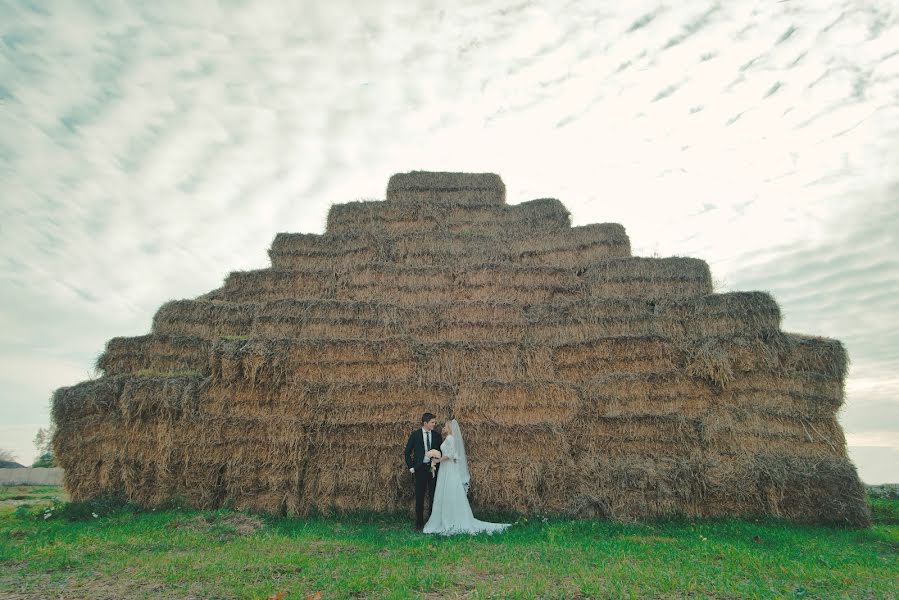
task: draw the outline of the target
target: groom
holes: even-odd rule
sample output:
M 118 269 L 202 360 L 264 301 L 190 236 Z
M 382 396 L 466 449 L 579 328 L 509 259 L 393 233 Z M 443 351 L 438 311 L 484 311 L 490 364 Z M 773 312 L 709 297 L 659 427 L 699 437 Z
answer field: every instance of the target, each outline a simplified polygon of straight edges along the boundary
M 425 456 L 428 451 L 434 449 L 439 450 L 442 443 L 442 438 L 440 434 L 433 431 L 437 423 L 436 416 L 426 411 L 421 418 L 421 428 L 414 431 L 410 434 L 404 453 L 405 462 L 414 478 L 416 521 L 416 530 L 422 530 L 424 526 L 424 500 L 427 491 L 429 498 L 429 507 L 433 508 L 433 502 L 436 485 L 436 478 L 431 475 L 430 460 Z

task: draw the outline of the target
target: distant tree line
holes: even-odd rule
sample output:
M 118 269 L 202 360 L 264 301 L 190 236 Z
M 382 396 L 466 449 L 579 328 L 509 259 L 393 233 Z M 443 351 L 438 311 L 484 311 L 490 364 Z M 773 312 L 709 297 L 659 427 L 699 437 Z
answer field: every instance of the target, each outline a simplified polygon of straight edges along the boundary
M 55 424 L 45 428 L 39 428 L 33 442 L 38 452 L 38 457 L 34 462 L 32 467 L 38 467 L 49 468 L 57 466 L 53 455 L 52 446 L 52 440 L 56 430 Z M 8 449 L 0 448 L 0 468 L 16 468 L 24 466 L 16 462 L 16 456 L 14 452 Z
M 39 428 L 34 440 L 34 444 L 38 451 L 38 457 L 31 467 L 43 467 L 48 468 L 56 466 L 52 449 L 52 441 L 56 428 L 55 424 L 51 424 L 48 428 Z

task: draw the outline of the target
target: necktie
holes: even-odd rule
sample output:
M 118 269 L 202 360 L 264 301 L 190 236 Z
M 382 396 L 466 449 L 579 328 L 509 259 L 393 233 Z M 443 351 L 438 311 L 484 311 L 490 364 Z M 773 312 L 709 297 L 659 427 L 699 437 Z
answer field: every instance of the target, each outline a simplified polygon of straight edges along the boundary
M 431 432 L 427 432 L 427 446 L 426 451 L 430 451 L 431 449 Z

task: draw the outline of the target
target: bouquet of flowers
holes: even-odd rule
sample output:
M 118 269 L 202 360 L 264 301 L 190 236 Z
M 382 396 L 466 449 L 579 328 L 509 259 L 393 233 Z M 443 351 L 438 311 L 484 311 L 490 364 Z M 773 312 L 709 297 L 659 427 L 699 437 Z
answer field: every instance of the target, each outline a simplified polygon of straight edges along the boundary
M 440 451 L 435 449 L 431 449 L 426 453 L 426 457 L 431 459 L 431 465 L 432 477 L 436 477 L 436 464 L 434 459 L 439 459 L 442 455 Z

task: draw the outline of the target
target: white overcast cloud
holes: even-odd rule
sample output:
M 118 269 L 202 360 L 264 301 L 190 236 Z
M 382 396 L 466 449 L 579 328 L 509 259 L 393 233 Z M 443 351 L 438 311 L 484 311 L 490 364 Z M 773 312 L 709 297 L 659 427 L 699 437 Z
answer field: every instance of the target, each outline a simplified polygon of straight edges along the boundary
M 0 331 L 0 444 L 30 461 L 32 430 L 48 421 L 48 398 L 54 388 L 84 379 L 107 338 L 147 332 L 154 310 L 168 299 L 195 296 L 217 287 L 229 270 L 266 267 L 266 249 L 277 231 L 321 232 L 329 204 L 382 196 L 389 174 L 416 169 L 490 171 L 502 174 L 512 203 L 540 197 L 559 197 L 571 211 L 575 224 L 615 221 L 626 226 L 636 255 L 692 255 L 708 260 L 722 290 L 769 290 L 778 298 L 789 331 L 838 337 L 846 344 L 852 360 L 842 421 L 862 477 L 869 481 L 899 480 L 899 238 L 899 10 L 894 1 L 678 2 L 353 2 L 87 2 L 0 0 Z

